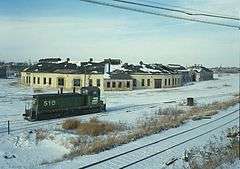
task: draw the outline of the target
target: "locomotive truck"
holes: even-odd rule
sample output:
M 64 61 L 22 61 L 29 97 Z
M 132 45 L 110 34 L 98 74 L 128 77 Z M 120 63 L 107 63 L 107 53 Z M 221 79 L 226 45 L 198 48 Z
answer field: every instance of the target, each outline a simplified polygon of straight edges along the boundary
M 100 89 L 97 87 L 90 86 L 88 87 L 84 87 L 80 89 L 80 93 L 75 92 L 71 93 L 65 93 L 61 92 L 57 94 L 41 94 L 33 95 L 32 101 L 31 105 L 26 108 L 25 106 L 25 114 L 23 114 L 24 118 L 30 121 L 36 121 L 57 118 L 75 116 L 87 114 L 96 113 L 104 111 L 106 111 L 106 105 L 100 98 Z

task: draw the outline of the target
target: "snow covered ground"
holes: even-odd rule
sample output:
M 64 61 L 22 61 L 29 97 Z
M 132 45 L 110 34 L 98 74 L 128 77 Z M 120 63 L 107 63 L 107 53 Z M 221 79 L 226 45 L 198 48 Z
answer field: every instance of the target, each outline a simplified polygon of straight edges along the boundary
M 68 134 L 64 134 L 55 130 L 53 134 L 57 137 L 53 140 L 49 139 L 38 142 L 34 139 L 35 135 L 31 132 L 33 128 L 46 128 L 49 130 L 56 128 L 56 124 L 61 123 L 62 119 L 31 123 L 23 120 L 22 116 L 26 102 L 31 99 L 33 91 L 29 88 L 16 84 L 13 79 L 5 80 L 1 79 L 0 84 L 0 168 L 51 168 L 77 168 L 98 160 L 127 150 L 170 135 L 175 133 L 209 121 L 208 119 L 198 121 L 190 122 L 178 128 L 169 130 L 165 132 L 140 139 L 139 140 L 95 155 L 79 157 L 72 160 L 67 160 L 62 162 L 49 165 L 39 165 L 42 163 L 51 162 L 62 157 L 64 154 L 69 152 L 68 146 L 64 144 L 64 140 L 70 137 L 75 137 Z M 216 76 L 217 80 L 198 82 L 191 85 L 170 89 L 139 90 L 119 92 L 106 92 L 102 94 L 107 104 L 107 112 L 90 115 L 79 116 L 80 119 L 88 119 L 94 116 L 98 117 L 100 120 L 119 121 L 130 124 L 135 124 L 138 119 L 150 116 L 161 107 L 178 106 L 182 104 L 188 97 L 193 97 L 198 104 L 204 104 L 226 100 L 233 97 L 233 94 L 239 93 L 239 74 L 232 75 Z M 129 163 L 129 159 L 133 160 L 148 154 L 153 153 L 173 144 L 181 141 L 187 137 L 193 136 L 225 122 L 237 116 L 237 112 L 231 116 L 209 126 L 173 139 L 143 150 L 126 158 L 121 158 L 111 163 L 106 163 L 94 168 L 117 168 L 125 164 Z M 217 134 L 225 128 L 239 123 L 236 121 L 205 136 L 174 149 L 166 152 L 160 155 L 133 166 L 132 168 L 154 168 L 159 168 L 164 167 L 165 162 L 174 156 L 180 157 L 185 149 L 191 146 L 199 146 L 204 144 L 212 134 Z M 16 131 L 12 131 L 10 135 L 4 132 L 7 131 L 6 120 L 10 120 L 11 130 L 20 129 Z M 216 118 L 238 108 L 238 106 L 236 106 L 213 117 Z M 172 167 L 178 168 L 182 163 L 179 159 Z
M 101 160 L 118 154 L 144 145 L 172 135 L 179 132 L 198 126 L 209 121 L 209 119 L 205 120 L 197 121 L 192 121 L 180 127 L 168 130 L 159 134 L 152 135 L 138 140 L 125 145 L 120 146 L 115 148 L 98 154 L 79 157 L 73 160 L 65 161 L 59 163 L 38 167 L 42 169 L 53 168 L 68 168 L 70 164 L 71 168 L 78 168 Z M 238 117 L 238 111 L 232 115 L 217 122 L 207 126 L 202 127 L 198 129 L 172 138 L 142 149 L 114 159 L 100 164 L 91 168 L 119 168 L 138 160 L 158 152 L 171 146 L 190 138 L 194 137 L 220 125 L 237 117 Z M 203 146 L 208 143 L 209 139 L 214 136 L 221 136 L 223 130 L 238 124 L 238 120 L 235 121 L 208 134 L 180 146 L 174 148 L 139 163 L 131 166 L 130 168 L 136 169 L 143 168 L 148 168 L 157 169 L 161 168 L 178 169 L 185 163 L 180 159 L 176 163 L 168 167 L 164 164 L 173 158 L 183 158 L 184 151 L 195 146 Z M 229 111 L 222 112 L 212 118 L 211 120 L 215 119 L 224 115 L 232 111 L 237 109 L 239 105 L 237 105 L 227 110 Z

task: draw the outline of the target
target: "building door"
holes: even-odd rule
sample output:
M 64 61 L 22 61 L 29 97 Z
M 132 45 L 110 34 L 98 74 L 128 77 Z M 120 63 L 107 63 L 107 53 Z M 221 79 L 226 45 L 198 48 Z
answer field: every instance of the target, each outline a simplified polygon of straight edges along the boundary
M 154 79 L 154 87 L 157 88 L 162 88 L 162 79 Z

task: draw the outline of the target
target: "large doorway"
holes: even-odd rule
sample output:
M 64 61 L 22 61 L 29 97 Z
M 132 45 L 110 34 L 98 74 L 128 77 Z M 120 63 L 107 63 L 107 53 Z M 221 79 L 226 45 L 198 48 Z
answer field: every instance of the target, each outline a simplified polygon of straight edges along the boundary
M 154 79 L 154 87 L 157 88 L 162 88 L 162 79 Z

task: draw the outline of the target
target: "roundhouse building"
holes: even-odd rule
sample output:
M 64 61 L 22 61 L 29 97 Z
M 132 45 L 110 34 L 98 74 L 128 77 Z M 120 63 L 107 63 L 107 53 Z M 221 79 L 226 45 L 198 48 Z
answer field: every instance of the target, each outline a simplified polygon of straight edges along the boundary
M 168 67 L 161 64 L 145 64 L 141 62 L 139 65 L 127 64 L 128 63 L 122 64 L 120 60 L 116 59 L 106 59 L 102 62 L 93 62 L 93 60 L 86 62 L 71 62 L 69 59 L 65 62 L 55 61 L 56 59 L 52 62 L 51 59 L 46 61 L 45 60 L 38 63 L 25 69 L 21 73 L 21 83 L 30 86 L 36 89 L 53 88 L 57 89 L 62 88 L 69 90 L 78 89 L 85 86 L 98 86 L 101 90 L 108 91 L 119 91 L 141 89 L 166 88 L 182 86 L 181 79 L 182 77 L 180 73 Z

